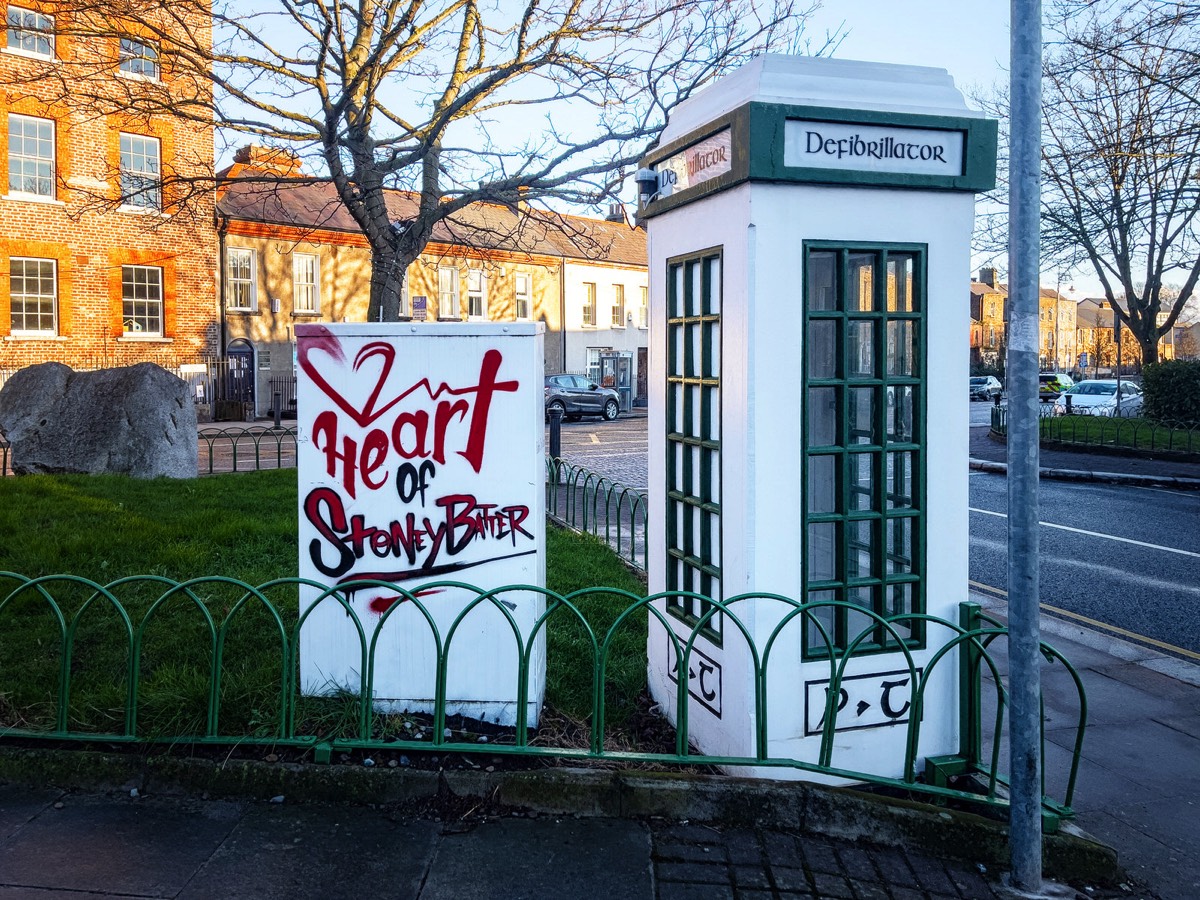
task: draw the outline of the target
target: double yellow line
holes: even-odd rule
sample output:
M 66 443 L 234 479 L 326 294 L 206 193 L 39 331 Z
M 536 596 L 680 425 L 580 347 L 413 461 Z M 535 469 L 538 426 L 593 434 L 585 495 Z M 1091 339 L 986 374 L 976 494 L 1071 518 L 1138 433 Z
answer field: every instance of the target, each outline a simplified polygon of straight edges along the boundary
M 1200 653 L 1183 648 L 1123 629 L 1071 611 L 1061 609 L 1041 602 L 1040 608 L 1053 615 L 1075 621 L 1093 628 L 1118 635 L 1126 639 L 1190 659 L 1200 661 Z M 968 581 L 969 586 L 973 589 L 1007 601 L 1008 592 L 1002 589 L 974 581 Z

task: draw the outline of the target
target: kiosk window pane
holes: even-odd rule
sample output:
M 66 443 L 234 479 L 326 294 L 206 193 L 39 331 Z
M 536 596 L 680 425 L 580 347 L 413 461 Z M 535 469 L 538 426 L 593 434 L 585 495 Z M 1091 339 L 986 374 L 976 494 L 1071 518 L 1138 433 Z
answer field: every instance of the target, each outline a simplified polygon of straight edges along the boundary
M 836 309 L 836 276 L 837 254 L 830 252 L 815 252 L 810 255 L 807 273 L 807 295 L 809 299 L 809 309 L 813 311 L 831 311 Z
M 837 470 L 840 457 L 832 454 L 810 457 L 808 472 L 808 509 L 811 514 L 832 514 L 838 512 Z
M 837 335 L 838 322 L 833 320 L 819 320 L 811 323 L 808 332 L 808 359 L 810 379 L 831 379 L 836 377 L 838 356 Z
M 872 445 L 879 444 L 877 418 L 874 399 L 877 389 L 872 387 L 853 387 L 846 390 L 849 403 L 848 418 L 849 430 L 847 443 Z
M 668 262 L 667 278 L 667 478 L 667 590 L 692 591 L 721 600 L 720 360 L 721 272 L 719 250 Z M 712 608 L 706 601 L 681 598 L 667 602 L 669 611 L 694 623 Z M 711 638 L 719 641 L 722 623 L 718 614 L 708 619 L 705 628 Z
M 913 320 L 887 321 L 887 375 L 911 377 L 914 373 L 913 363 L 914 347 L 913 341 L 914 325 Z
M 808 583 L 831 581 L 836 577 L 836 545 L 837 525 L 833 523 L 823 523 L 819 524 L 810 524 L 808 528 Z
M 874 346 L 875 321 L 850 320 L 849 325 L 849 344 L 848 348 L 849 366 L 849 377 L 857 379 L 875 377 L 876 372 Z
M 808 394 L 808 413 L 809 445 L 813 447 L 832 446 L 838 443 L 837 435 L 838 431 L 837 388 L 810 388 Z
M 868 511 L 876 508 L 874 485 L 877 454 L 871 453 L 854 453 L 849 456 L 849 501 L 851 511 Z
M 914 427 L 915 404 L 917 387 L 910 385 L 888 387 L 887 439 L 893 443 L 911 443 L 915 440 Z
M 887 454 L 887 463 L 888 509 L 896 509 L 911 508 L 913 504 L 913 460 L 914 454 L 910 452 L 894 452 Z
M 916 258 L 912 255 L 900 254 L 889 254 L 887 269 L 887 309 L 892 312 L 918 312 L 913 284 Z
M 838 246 L 813 242 L 805 246 L 804 348 L 808 359 L 803 372 L 805 405 L 803 447 L 807 496 L 803 508 L 806 545 L 803 558 L 805 584 L 820 589 L 807 594 L 811 602 L 820 596 L 845 602 L 807 620 L 804 646 L 810 658 L 827 652 L 816 621 L 826 624 L 835 648 L 847 647 L 861 634 L 858 652 L 895 649 L 896 641 L 874 616 L 910 615 L 923 609 L 924 482 L 920 469 L 925 438 L 921 386 L 924 375 L 924 250 L 908 245 L 897 252 L 887 248 Z M 919 623 L 901 621 L 894 626 L 902 641 L 918 647 L 925 637 Z M 886 273 L 886 284 L 881 284 L 877 273 Z
M 873 311 L 875 307 L 874 296 L 874 274 L 876 255 L 872 253 L 849 253 L 848 261 L 847 294 L 845 308 L 851 311 Z

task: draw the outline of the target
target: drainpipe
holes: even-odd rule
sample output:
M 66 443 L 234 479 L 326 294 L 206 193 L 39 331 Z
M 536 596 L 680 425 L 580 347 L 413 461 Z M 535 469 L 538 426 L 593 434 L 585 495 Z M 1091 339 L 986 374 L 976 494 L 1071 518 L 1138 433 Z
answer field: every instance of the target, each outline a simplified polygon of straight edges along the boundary
M 560 286 L 560 313 L 559 325 L 562 351 L 561 362 L 561 371 L 568 371 L 567 360 L 567 340 L 566 317 L 565 286 L 565 271 L 566 257 L 560 257 L 560 269 L 559 276 Z
M 220 359 L 225 360 L 227 352 L 226 293 L 225 262 L 226 246 L 225 242 L 228 228 L 228 217 L 218 211 L 214 213 L 218 237 L 219 316 L 220 320 L 220 326 L 219 345 Z

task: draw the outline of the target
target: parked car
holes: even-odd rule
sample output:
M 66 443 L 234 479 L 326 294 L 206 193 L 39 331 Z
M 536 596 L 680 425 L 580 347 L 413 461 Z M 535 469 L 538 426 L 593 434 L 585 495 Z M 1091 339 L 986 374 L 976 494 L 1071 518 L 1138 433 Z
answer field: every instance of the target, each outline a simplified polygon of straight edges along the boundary
M 1054 413 L 1061 416 L 1066 414 L 1112 416 L 1117 415 L 1118 384 L 1115 379 L 1093 379 L 1082 381 L 1062 393 L 1055 401 Z M 1144 400 L 1141 389 L 1135 383 L 1122 381 L 1120 388 L 1120 417 L 1140 416 Z
M 992 401 L 1001 395 L 1003 389 L 999 380 L 994 376 L 971 376 L 970 381 L 970 398 Z
M 587 415 L 601 416 L 606 420 L 616 419 L 620 410 L 619 395 L 614 389 L 602 387 L 585 376 L 572 374 L 558 374 L 545 377 L 545 410 L 548 417 L 551 409 L 556 407 L 562 410 L 565 418 L 572 419 Z
M 1074 382 L 1070 375 L 1063 373 L 1040 373 L 1039 378 L 1039 397 L 1043 402 L 1057 399 L 1062 392 L 1073 386 Z

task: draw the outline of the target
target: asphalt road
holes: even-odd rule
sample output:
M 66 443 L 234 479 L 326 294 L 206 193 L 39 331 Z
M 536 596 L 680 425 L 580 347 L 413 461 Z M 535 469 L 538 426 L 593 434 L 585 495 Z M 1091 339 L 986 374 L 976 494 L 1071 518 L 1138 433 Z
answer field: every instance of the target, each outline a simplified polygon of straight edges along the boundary
M 1041 481 L 1041 600 L 1047 613 L 1083 623 L 1122 637 L 1147 638 L 1200 655 L 1200 493 L 1130 486 Z M 611 422 L 588 420 L 562 425 L 562 456 L 638 489 L 646 489 L 646 419 L 624 418 Z M 970 484 L 970 579 L 976 589 L 1002 597 L 1007 587 L 1007 479 L 1003 476 L 973 471 Z M 972 425 L 987 424 L 990 404 L 974 401 L 970 408 Z
M 1079 616 L 1200 654 L 1200 494 L 1163 489 L 1041 480 L 1040 485 L 1040 598 L 1048 613 L 1077 621 Z M 1000 475 L 972 471 L 970 497 L 970 577 L 976 586 L 994 594 L 1007 587 L 1007 479 Z

